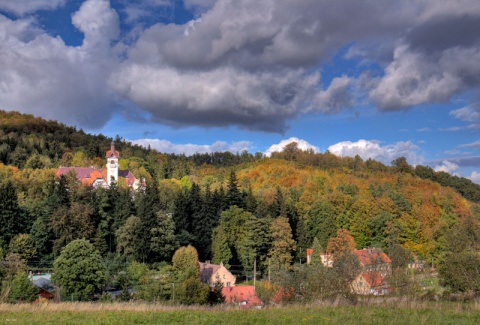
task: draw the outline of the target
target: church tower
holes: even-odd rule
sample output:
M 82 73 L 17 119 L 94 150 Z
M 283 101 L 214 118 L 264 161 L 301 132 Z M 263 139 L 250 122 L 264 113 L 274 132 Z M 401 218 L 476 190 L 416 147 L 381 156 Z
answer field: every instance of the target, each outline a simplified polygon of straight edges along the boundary
M 114 142 L 112 140 L 110 150 L 106 152 L 106 156 L 107 162 L 106 166 L 107 168 L 107 178 L 108 184 L 109 186 L 112 182 L 117 183 L 118 181 L 118 168 L 119 152 L 115 150 Z

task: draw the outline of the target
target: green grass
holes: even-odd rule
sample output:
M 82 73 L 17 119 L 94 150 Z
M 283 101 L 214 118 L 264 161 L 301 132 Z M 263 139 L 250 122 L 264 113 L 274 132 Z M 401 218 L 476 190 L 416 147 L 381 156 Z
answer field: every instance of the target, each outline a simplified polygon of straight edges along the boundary
M 216 323 L 229 324 L 480 324 L 480 306 L 448 303 L 434 304 L 426 304 L 419 306 L 406 307 L 384 306 L 337 306 L 333 307 L 319 306 L 293 306 L 265 308 L 261 310 L 252 309 L 246 310 L 232 308 L 168 307 L 155 305 L 127 304 L 96 305 L 92 304 L 68 304 L 46 305 L 0 305 L 0 323 L 5 324 L 150 324 L 212 324 Z

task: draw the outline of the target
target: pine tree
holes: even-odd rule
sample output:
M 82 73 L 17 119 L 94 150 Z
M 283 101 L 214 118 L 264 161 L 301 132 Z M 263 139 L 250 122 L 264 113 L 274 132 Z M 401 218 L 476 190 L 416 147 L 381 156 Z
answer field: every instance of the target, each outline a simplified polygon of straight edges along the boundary
M 323 250 L 317 237 L 315 237 L 313 242 L 312 249 L 313 251 L 310 263 L 311 265 L 316 266 L 322 265 L 321 255 L 323 252 Z
M 158 189 L 155 182 L 148 183 L 144 192 L 140 192 L 137 196 L 137 216 L 140 222 L 139 224 L 140 234 L 141 238 L 139 244 L 140 245 L 139 250 L 142 261 L 145 261 L 152 257 L 151 242 L 152 236 L 151 229 L 156 228 L 158 224 L 157 212 L 159 211 L 160 203 Z
M 6 246 L 14 236 L 22 231 L 23 222 L 22 221 L 22 212 L 18 204 L 17 193 L 12 181 L 8 181 L 0 185 L 0 223 L 2 230 L 0 233 L 0 247 L 2 241 Z
M 225 202 L 227 207 L 236 206 L 240 208 L 244 208 L 244 204 L 242 195 L 239 189 L 238 188 L 238 183 L 235 172 L 231 171 L 229 179 L 228 187 L 227 188 L 227 192 L 225 196 Z
M 233 257 L 228 240 L 227 236 L 222 226 L 219 226 L 213 230 L 212 235 L 212 252 L 213 256 L 212 261 L 216 264 L 220 264 L 222 261 L 226 268 L 230 268 L 230 261 Z

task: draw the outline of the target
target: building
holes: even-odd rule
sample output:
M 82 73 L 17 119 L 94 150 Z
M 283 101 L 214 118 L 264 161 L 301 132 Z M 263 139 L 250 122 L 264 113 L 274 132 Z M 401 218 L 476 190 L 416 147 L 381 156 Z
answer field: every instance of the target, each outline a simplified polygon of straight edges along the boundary
M 354 250 L 353 253 L 357 256 L 361 269 L 360 273 L 351 284 L 352 291 L 358 294 L 372 294 L 379 295 L 388 293 L 386 278 L 392 274 L 392 260 L 379 248 L 369 248 L 371 247 L 358 250 Z M 322 264 L 327 267 L 333 267 L 333 256 L 330 254 L 320 253 Z M 314 255 L 313 249 L 309 248 L 307 250 L 307 264 L 310 264 L 313 253 Z
M 331 254 L 324 253 L 320 253 L 320 257 L 323 265 L 327 267 L 333 267 L 333 259 Z M 313 252 L 313 249 L 311 248 L 307 248 L 306 253 L 307 260 L 307 264 L 310 264 Z
M 391 265 L 392 263 L 391 259 L 379 248 L 365 248 L 361 250 L 354 250 L 354 254 L 358 257 L 363 272 L 377 272 L 383 277 L 391 275 L 392 271 Z
M 211 261 L 206 261 L 205 263 L 199 262 L 200 272 L 201 281 L 210 285 L 210 286 L 214 286 L 219 281 L 222 283 L 223 287 L 228 287 L 235 286 L 236 277 L 224 266 L 222 262 L 218 265 L 209 263 Z
M 382 277 L 380 273 L 376 271 L 371 271 L 369 272 L 363 272 L 358 275 L 351 284 L 351 288 L 354 293 L 359 294 L 366 295 L 370 294 L 377 295 L 383 295 L 388 293 L 387 285 L 384 277 Z
M 230 304 L 235 304 L 244 307 L 250 307 L 261 306 L 261 302 L 255 292 L 255 286 L 235 286 L 233 287 L 226 287 L 222 288 L 222 293 L 225 298 L 225 303 Z
M 80 167 L 61 167 L 57 170 L 56 175 L 58 177 L 73 172 L 75 173 L 77 178 L 82 184 L 86 184 L 97 188 L 99 187 L 108 188 L 112 182 L 117 183 L 122 179 L 124 179 L 127 186 L 135 190 L 139 189 L 141 185 L 140 180 L 136 178 L 129 170 L 119 170 L 119 160 L 120 156 L 119 152 L 115 150 L 114 142 L 112 141 L 110 150 L 106 151 L 106 169 L 100 169 Z

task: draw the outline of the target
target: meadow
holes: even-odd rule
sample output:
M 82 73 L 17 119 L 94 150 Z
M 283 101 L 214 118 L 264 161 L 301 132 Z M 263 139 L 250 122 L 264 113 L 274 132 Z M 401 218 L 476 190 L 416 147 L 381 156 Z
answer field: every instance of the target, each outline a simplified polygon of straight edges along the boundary
M 295 305 L 268 307 L 261 309 L 241 309 L 234 307 L 168 306 L 156 304 L 132 303 L 63 303 L 55 304 L 51 303 L 39 304 L 0 304 L 0 323 L 5 324 L 154 324 L 212 324 L 216 323 L 231 324 L 480 324 L 480 303 L 458 303 L 400 302 L 379 303 L 354 306 L 345 306 L 326 304 Z

